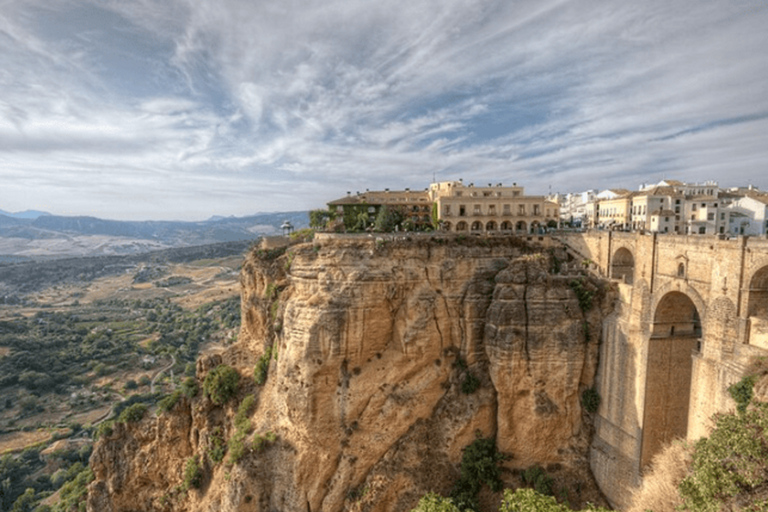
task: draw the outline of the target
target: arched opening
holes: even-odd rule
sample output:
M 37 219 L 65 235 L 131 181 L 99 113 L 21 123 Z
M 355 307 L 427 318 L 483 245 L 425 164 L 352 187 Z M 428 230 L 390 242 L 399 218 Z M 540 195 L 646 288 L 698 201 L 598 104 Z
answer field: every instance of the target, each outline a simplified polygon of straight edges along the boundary
M 628 284 L 633 284 L 634 270 L 634 259 L 632 253 L 627 249 L 622 247 L 615 252 L 611 264 L 611 278 L 618 279 Z
M 527 226 L 525 222 L 523 221 L 518 221 L 516 225 L 516 231 L 519 233 L 527 233 Z
M 509 221 L 503 221 L 500 228 L 503 231 L 511 231 L 512 229 L 512 223 Z
M 490 221 L 486 223 L 485 230 L 488 231 L 496 231 L 497 227 L 496 226 L 496 222 L 494 221 Z
M 472 223 L 471 230 L 473 232 L 481 232 L 483 227 L 482 223 L 480 221 L 476 221 Z
M 677 277 L 684 278 L 685 276 L 685 264 L 682 262 L 681 261 L 678 265 L 677 272 Z
M 446 221 L 442 223 L 442 229 L 449 232 L 451 231 L 452 225 L 450 221 Z
M 749 344 L 759 346 L 763 348 L 768 348 L 768 265 L 755 272 L 750 282 L 748 296 L 747 312 L 749 320 L 749 336 L 748 340 Z
M 465 221 L 461 221 L 457 223 L 456 227 L 456 231 L 467 231 L 467 224 Z
M 687 434 L 692 370 L 693 364 L 692 353 L 698 349 L 702 334 L 699 314 L 693 302 L 686 294 L 677 291 L 667 293 L 657 305 L 648 349 L 641 463 L 641 467 L 646 467 L 657 452 L 667 443 L 676 438 L 685 438 Z
M 537 221 L 533 221 L 530 226 L 531 235 L 532 234 L 536 234 L 540 233 L 540 223 Z

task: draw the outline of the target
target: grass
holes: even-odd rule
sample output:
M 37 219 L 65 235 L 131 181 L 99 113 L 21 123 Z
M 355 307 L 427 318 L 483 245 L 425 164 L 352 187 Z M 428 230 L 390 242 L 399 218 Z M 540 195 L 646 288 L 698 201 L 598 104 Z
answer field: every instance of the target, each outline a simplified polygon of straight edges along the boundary
M 679 484 L 687 474 L 691 459 L 691 448 L 682 441 L 675 441 L 666 446 L 653 458 L 650 471 L 646 471 L 641 487 L 633 493 L 632 504 L 626 512 L 645 512 L 649 510 L 657 511 L 676 510 L 682 503 L 678 490 Z

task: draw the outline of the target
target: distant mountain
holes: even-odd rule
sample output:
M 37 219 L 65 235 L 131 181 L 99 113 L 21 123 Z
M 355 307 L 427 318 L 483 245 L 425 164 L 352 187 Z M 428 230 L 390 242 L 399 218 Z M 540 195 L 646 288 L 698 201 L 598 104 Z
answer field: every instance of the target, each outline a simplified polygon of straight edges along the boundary
M 17 212 L 13 213 L 0 210 L 0 215 L 18 219 L 35 219 L 39 217 L 44 216 L 50 215 L 49 213 L 40 211 L 32 210 L 28 210 L 21 212 Z
M 117 221 L 85 216 L 72 217 L 46 214 L 31 218 L 23 218 L 0 213 L 0 255 L 40 258 L 121 254 L 132 254 L 165 248 L 184 247 L 255 239 L 261 236 L 282 233 L 280 226 L 288 220 L 297 230 L 308 226 L 307 211 L 293 212 L 267 213 L 243 217 L 226 217 L 216 216 L 201 222 L 167 221 Z

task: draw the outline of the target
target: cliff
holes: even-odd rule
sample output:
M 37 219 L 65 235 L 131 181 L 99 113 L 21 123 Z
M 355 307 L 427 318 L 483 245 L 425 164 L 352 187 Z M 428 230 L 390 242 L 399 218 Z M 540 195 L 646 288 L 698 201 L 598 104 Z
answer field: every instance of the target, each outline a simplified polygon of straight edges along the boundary
M 120 427 L 97 443 L 91 463 L 96 479 L 89 488 L 88 509 L 95 512 L 146 510 L 202 511 L 288 510 L 293 511 L 409 511 L 427 490 L 448 493 L 458 474 L 461 451 L 479 435 L 496 437 L 498 449 L 507 454 L 505 479 L 513 481 L 516 470 L 539 463 L 580 487 L 571 499 L 572 504 L 594 489 L 586 462 L 591 424 L 580 403 L 581 392 L 594 384 L 602 317 L 613 300 L 613 293 L 584 278 L 575 293 L 564 255 L 527 246 L 520 239 L 428 238 L 414 240 L 361 238 L 328 240 L 290 247 L 285 253 L 254 251 L 246 257 L 241 276 L 243 321 L 237 343 L 197 362 L 198 380 L 222 361 L 243 374 L 236 398 L 219 407 L 200 394 L 192 400 L 183 399 L 170 413 Z M 238 402 L 248 395 L 255 395 L 244 455 L 235 464 L 213 462 L 211 454 L 218 440 L 236 436 Z M 201 489 L 182 490 L 185 463 L 195 455 L 201 463 Z M 268 373 L 263 386 L 253 383 L 253 370 L 260 358 Z M 270 432 L 277 438 L 256 448 L 251 439 Z

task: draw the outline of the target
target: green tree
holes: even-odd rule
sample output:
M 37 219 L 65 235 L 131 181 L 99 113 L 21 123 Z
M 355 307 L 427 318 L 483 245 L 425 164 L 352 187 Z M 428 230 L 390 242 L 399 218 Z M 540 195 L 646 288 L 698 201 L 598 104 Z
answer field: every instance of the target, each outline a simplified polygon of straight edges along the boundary
M 397 211 L 389 208 L 385 205 L 380 208 L 374 223 L 374 230 L 378 232 L 393 232 L 400 220 L 400 216 Z

